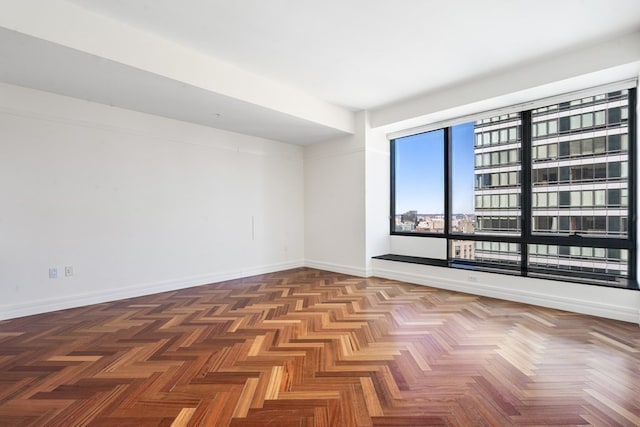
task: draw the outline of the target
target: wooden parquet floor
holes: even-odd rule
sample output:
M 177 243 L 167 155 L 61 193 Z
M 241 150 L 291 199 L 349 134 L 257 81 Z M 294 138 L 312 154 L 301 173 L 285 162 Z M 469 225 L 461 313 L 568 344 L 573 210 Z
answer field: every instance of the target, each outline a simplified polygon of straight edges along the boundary
M 233 281 L 0 322 L 0 425 L 185 426 L 472 426 L 559 425 L 640 426 L 640 329 L 637 325 L 375 278 L 367 279 L 303 268 Z

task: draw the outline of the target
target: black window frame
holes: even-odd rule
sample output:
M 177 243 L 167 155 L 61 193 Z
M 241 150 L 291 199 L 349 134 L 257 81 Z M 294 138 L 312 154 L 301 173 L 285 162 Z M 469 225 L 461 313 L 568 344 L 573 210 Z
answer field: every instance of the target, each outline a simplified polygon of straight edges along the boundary
M 398 138 L 390 140 L 390 212 L 389 223 L 390 235 L 447 239 L 446 260 L 432 260 L 434 265 L 445 265 L 455 268 L 469 268 L 507 274 L 525 276 L 577 281 L 581 283 L 638 289 L 637 276 L 637 226 L 636 222 L 637 208 L 636 190 L 637 186 L 636 166 L 637 147 L 637 115 L 631 113 L 636 111 L 637 99 L 637 88 L 628 88 L 628 189 L 627 224 L 628 232 L 626 238 L 612 237 L 583 236 L 575 233 L 567 235 L 558 234 L 548 235 L 533 233 L 532 198 L 533 193 L 532 172 L 533 161 L 532 156 L 532 109 L 519 112 L 521 122 L 520 129 L 520 161 L 521 166 L 519 183 L 520 193 L 520 235 L 502 235 L 467 234 L 451 231 L 452 213 L 452 127 L 465 121 L 415 134 L 425 133 L 440 129 L 444 131 L 444 232 L 404 232 L 395 230 L 395 145 Z M 625 278 L 609 274 L 583 274 L 574 270 L 535 268 L 529 266 L 529 245 L 535 244 L 603 248 L 607 251 L 624 249 L 628 251 L 627 266 L 627 274 Z M 520 257 L 519 268 L 514 268 L 513 264 L 453 259 L 451 246 L 453 240 L 517 243 L 520 248 Z M 423 259 L 425 264 L 431 264 L 428 259 Z M 561 129 L 558 123 L 558 135 Z

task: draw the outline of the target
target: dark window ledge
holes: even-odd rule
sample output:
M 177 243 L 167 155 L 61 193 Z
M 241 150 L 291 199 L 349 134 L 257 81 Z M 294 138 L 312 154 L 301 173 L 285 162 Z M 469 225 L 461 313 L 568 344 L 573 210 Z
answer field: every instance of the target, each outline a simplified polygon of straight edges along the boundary
M 444 267 L 450 266 L 447 260 L 419 257 L 399 255 L 389 254 L 385 255 L 375 256 L 372 258 L 377 259 L 409 263 L 427 265 L 437 266 Z
M 637 281 L 614 277 L 576 276 L 576 272 L 557 270 L 559 271 L 522 271 L 516 266 L 507 265 L 503 266 L 487 265 L 480 265 L 469 262 L 451 261 L 439 259 L 390 254 L 371 257 L 374 259 L 442 267 L 462 269 L 476 271 L 543 279 L 568 282 L 581 284 L 633 290 L 640 290 Z

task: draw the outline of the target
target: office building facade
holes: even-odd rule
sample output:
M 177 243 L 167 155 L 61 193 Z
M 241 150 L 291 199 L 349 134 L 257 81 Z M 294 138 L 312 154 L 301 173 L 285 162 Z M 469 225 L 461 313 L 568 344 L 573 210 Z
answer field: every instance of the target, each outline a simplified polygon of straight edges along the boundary
M 496 116 L 475 122 L 475 202 L 476 234 L 491 236 L 519 236 L 522 232 L 523 203 L 530 203 L 528 227 L 532 236 L 578 236 L 623 239 L 629 235 L 629 90 L 622 90 L 572 100 L 531 110 L 527 132 L 530 140 L 530 152 L 522 153 L 523 122 L 520 113 Z M 626 277 L 628 273 L 628 250 L 619 248 L 570 245 L 544 243 L 527 245 L 528 261 L 531 268 L 562 270 Z M 522 250 L 516 242 L 476 241 L 475 259 L 502 263 L 519 262 Z M 527 155 L 526 164 L 531 200 L 522 200 L 523 160 Z

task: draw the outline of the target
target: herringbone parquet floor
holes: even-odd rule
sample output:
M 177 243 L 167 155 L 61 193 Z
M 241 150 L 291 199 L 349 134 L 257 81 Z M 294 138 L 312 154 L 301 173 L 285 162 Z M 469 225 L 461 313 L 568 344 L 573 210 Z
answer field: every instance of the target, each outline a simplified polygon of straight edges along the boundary
M 188 289 L 0 322 L 0 425 L 188 426 L 406 426 L 611 425 L 640 426 L 640 328 L 636 325 L 374 278 L 365 279 L 311 269 L 299 269 Z

